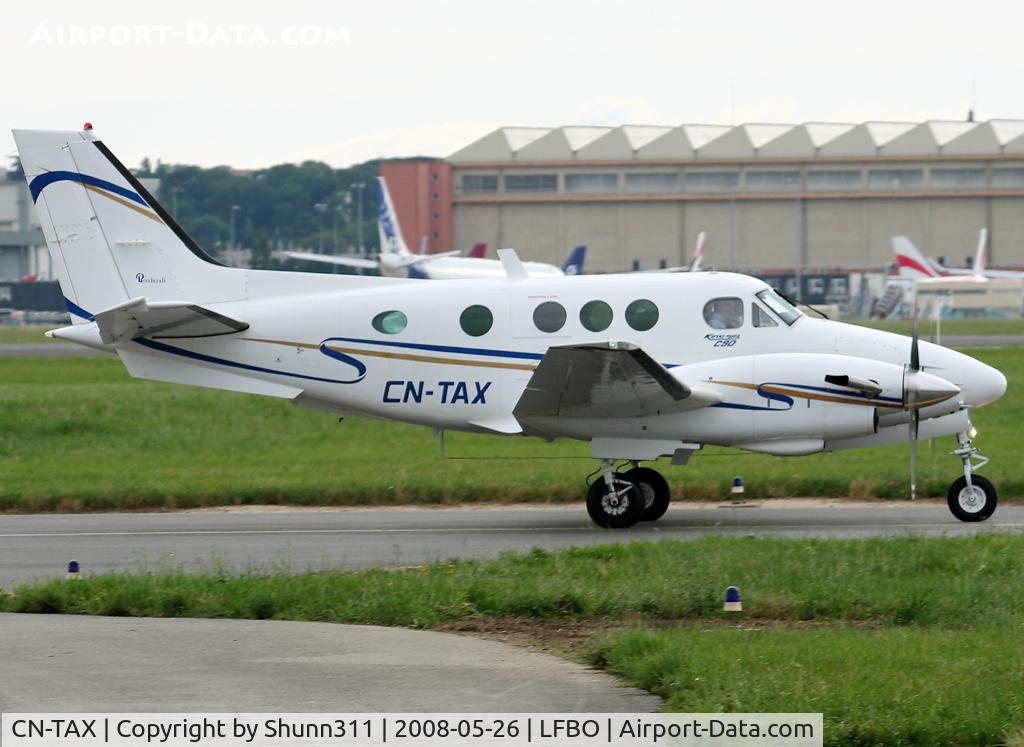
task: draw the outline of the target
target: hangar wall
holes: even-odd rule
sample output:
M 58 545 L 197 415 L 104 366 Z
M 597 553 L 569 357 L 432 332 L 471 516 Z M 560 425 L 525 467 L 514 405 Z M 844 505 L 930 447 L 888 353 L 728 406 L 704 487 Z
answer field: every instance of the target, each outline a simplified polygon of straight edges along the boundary
M 980 228 L 988 226 L 990 263 L 1003 267 L 1024 268 L 1024 120 L 993 120 L 986 122 L 895 122 L 776 124 L 532 128 L 502 127 L 441 161 L 450 172 L 452 246 L 463 249 L 483 240 L 491 249 L 513 246 L 526 258 L 560 264 L 572 245 L 588 244 L 587 272 L 604 272 L 689 262 L 698 232 L 707 233 L 707 266 L 755 271 L 823 268 L 876 271 L 892 261 L 890 237 L 905 233 L 930 256 L 945 256 L 950 265 L 960 265 L 974 253 Z M 388 179 L 405 179 L 402 163 L 386 165 Z

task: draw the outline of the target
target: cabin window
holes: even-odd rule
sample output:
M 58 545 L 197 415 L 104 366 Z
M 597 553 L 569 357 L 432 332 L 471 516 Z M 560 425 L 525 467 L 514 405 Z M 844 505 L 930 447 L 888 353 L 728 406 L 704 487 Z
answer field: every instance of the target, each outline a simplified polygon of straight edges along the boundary
M 740 298 L 732 297 L 719 297 L 709 301 L 704 305 L 703 315 L 707 324 L 714 329 L 735 329 L 743 326 L 744 316 L 744 304 Z
M 493 316 L 491 312 L 487 307 L 480 305 L 473 305 L 466 308 L 460 316 L 460 325 L 463 331 L 468 335 L 476 337 L 484 335 L 491 329 L 493 322 Z
M 609 304 L 600 300 L 593 300 L 583 305 L 580 311 L 580 320 L 582 325 L 588 330 L 592 332 L 600 332 L 606 330 L 610 325 L 613 319 L 613 311 Z
M 559 330 L 564 326 L 567 316 L 565 308 L 559 303 L 552 301 L 548 301 L 540 304 L 535 308 L 533 315 L 533 320 L 536 327 L 541 331 L 549 333 L 553 333 Z
M 776 321 L 763 309 L 757 303 L 751 302 L 751 314 L 754 327 L 777 327 L 778 325 Z
M 379 313 L 372 320 L 372 327 L 379 332 L 386 334 L 396 334 L 401 332 L 407 327 L 407 317 L 403 312 L 396 310 L 390 310 Z
M 659 312 L 658 308 L 652 301 L 645 299 L 641 299 L 631 302 L 627 307 L 625 313 L 626 320 L 630 327 L 638 331 L 647 331 L 654 327 L 658 320 L 659 316 Z

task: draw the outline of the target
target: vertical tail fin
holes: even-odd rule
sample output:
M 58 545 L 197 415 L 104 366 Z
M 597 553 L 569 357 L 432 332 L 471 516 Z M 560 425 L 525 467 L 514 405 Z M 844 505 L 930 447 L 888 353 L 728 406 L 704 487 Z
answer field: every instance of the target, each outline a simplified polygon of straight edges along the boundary
M 976 276 L 983 276 L 986 268 L 987 257 L 988 231 L 987 227 L 980 229 L 979 239 L 973 264 L 973 271 Z
M 562 268 L 565 275 L 577 275 L 582 274 L 587 246 L 581 245 L 574 248 L 567 259 Z
M 936 278 L 942 276 L 931 263 L 906 236 L 893 236 L 891 240 L 894 253 L 898 264 L 900 277 L 909 279 Z
M 485 243 L 476 243 L 468 253 L 466 257 L 475 258 L 484 258 L 486 254 L 487 244 Z
M 695 248 L 694 255 L 688 268 L 690 272 L 697 272 L 701 271 L 705 252 L 705 232 L 701 231 L 697 237 Z
M 13 132 L 29 189 L 66 302 L 75 323 L 90 322 L 95 313 L 142 296 L 152 301 L 176 301 L 211 302 L 231 300 L 244 295 L 244 273 L 222 267 L 209 258 L 89 129 L 82 131 L 17 130 Z
M 378 226 L 380 238 L 381 254 L 389 254 L 403 257 L 412 256 L 403 239 L 397 216 L 392 203 L 388 188 L 383 177 L 376 177 L 375 183 L 378 206 Z

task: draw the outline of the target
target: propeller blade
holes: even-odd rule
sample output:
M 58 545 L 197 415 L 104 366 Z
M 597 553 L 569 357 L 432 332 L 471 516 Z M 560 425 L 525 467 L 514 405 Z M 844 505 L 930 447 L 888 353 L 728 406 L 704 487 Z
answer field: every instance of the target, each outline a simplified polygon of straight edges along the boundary
M 910 359 L 910 369 L 914 371 L 920 370 L 919 345 L 919 325 L 916 308 L 913 319 L 911 352 Z
M 909 432 L 911 484 L 911 500 L 916 500 L 917 476 L 917 446 L 919 430 L 920 412 L 917 407 L 919 383 L 913 380 L 920 370 L 919 343 L 919 326 L 917 310 L 915 305 L 912 328 L 912 339 L 909 368 L 904 371 L 904 405 L 910 409 Z
M 911 500 L 916 500 L 917 476 L 918 430 L 919 432 L 919 411 L 915 410 L 911 414 L 911 419 L 909 423 L 910 461 L 911 483 Z

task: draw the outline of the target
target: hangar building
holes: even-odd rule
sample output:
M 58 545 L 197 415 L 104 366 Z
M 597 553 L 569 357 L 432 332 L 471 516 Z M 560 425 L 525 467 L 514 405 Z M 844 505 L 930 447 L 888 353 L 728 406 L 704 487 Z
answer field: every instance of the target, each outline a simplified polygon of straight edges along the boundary
M 878 271 L 891 260 L 890 235 L 906 234 L 930 256 L 945 256 L 950 265 L 961 265 L 974 251 L 980 227 L 990 227 L 990 264 L 1006 267 L 1024 267 L 1024 120 L 958 121 L 711 125 L 531 128 L 504 126 L 437 162 L 386 162 L 381 169 L 389 184 L 408 244 L 415 247 L 425 235 L 433 252 L 487 242 L 491 250 L 512 245 L 529 259 L 560 263 L 575 244 L 588 244 L 587 271 L 599 272 L 688 263 L 698 232 L 707 232 L 707 265 L 756 272 L 799 269 Z

